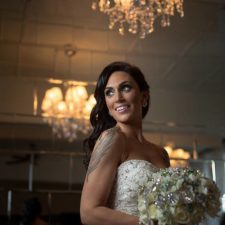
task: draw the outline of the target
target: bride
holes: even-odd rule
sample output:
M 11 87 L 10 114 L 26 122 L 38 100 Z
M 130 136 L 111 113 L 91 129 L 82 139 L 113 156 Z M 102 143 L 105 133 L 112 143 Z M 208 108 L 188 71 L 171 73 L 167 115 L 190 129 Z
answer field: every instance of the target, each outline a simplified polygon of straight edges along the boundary
M 124 62 L 114 62 L 105 67 L 100 75 L 96 86 L 95 97 L 97 102 L 92 111 L 90 120 L 93 127 L 93 132 L 85 142 L 89 150 L 88 153 L 90 160 L 88 160 L 88 168 L 82 192 L 80 210 L 82 223 L 86 225 L 138 225 L 139 221 L 137 205 L 138 197 L 138 191 L 141 184 L 160 168 L 170 167 L 168 155 L 164 149 L 146 140 L 143 135 L 142 126 L 142 120 L 148 112 L 150 99 L 149 92 L 149 86 L 146 81 L 143 74 L 138 67 L 129 64 Z M 155 220 L 154 224 L 158 224 Z

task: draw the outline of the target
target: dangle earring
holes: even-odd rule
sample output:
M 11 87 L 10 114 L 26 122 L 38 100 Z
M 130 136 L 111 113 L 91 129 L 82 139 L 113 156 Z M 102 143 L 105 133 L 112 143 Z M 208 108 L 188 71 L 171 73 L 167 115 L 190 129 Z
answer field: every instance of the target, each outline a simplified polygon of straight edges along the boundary
M 147 101 L 145 100 L 142 105 L 142 107 L 146 107 L 147 105 Z

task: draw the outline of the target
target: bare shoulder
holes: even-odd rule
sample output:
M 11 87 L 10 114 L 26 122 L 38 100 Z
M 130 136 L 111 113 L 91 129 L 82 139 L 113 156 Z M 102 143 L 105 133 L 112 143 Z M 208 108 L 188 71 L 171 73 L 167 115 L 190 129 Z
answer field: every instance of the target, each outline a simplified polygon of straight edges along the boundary
M 123 141 L 124 139 L 124 135 L 119 127 L 114 127 L 109 129 L 108 129 L 102 132 L 102 133 L 98 139 L 96 143 L 96 146 L 95 147 L 104 140 L 110 139 L 114 141 Z
M 170 167 L 170 161 L 168 153 L 165 149 L 161 147 L 161 150 L 162 156 L 166 165 L 166 167 Z
M 158 152 L 158 154 L 162 160 L 163 163 L 165 167 L 169 167 L 170 165 L 170 161 L 169 156 L 166 150 L 162 147 L 153 143 L 149 143 L 154 150 Z
M 120 160 L 122 154 L 124 150 L 125 146 L 124 136 L 119 127 L 114 127 L 102 132 L 96 143 L 93 151 L 91 157 L 87 174 L 88 175 L 97 168 L 100 163 L 105 161 L 108 165 L 113 163 L 117 164 Z
M 125 143 L 124 135 L 120 129 L 119 127 L 114 127 L 109 129 L 108 129 L 102 132 L 102 133 L 98 139 L 96 143 L 94 148 L 93 153 L 97 151 L 102 151 L 104 148 L 105 150 L 107 149 L 109 150 L 116 146 L 118 147 L 116 149 L 118 149 L 122 148 L 124 143 Z M 114 150 L 115 152 L 115 148 Z

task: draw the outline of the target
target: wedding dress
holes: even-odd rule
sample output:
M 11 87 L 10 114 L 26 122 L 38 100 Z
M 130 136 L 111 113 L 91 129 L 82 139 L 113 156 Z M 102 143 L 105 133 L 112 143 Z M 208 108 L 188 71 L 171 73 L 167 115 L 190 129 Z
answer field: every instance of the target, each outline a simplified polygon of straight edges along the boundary
M 151 178 L 152 174 L 158 171 L 159 169 L 149 162 L 144 160 L 133 159 L 124 162 L 119 166 L 117 170 L 117 174 L 112 190 L 110 198 L 110 208 L 132 215 L 138 216 L 138 193 L 141 186 L 144 182 Z

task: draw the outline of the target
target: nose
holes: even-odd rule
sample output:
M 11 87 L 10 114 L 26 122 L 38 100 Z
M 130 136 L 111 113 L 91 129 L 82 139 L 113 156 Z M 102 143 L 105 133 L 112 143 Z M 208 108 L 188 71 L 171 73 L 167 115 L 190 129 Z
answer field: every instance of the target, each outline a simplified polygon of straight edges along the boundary
M 115 95 L 115 100 L 119 102 L 123 101 L 124 99 L 123 93 L 121 91 L 117 91 Z

